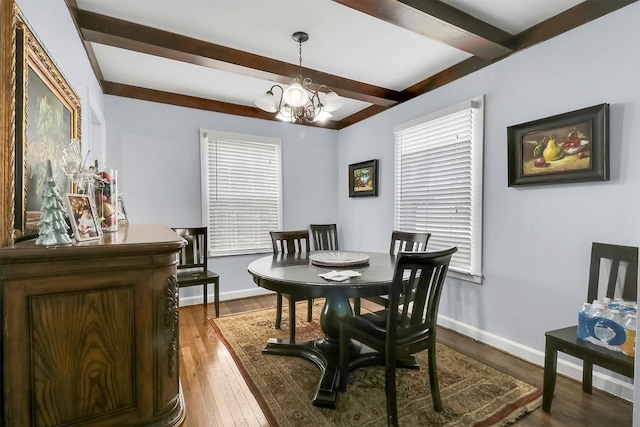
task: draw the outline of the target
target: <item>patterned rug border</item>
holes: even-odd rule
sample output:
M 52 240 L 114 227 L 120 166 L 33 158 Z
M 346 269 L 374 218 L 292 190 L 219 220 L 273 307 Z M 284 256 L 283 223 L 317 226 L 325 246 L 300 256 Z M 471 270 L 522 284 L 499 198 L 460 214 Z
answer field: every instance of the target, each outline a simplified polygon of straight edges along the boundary
M 215 321 L 222 318 L 239 317 L 243 315 L 251 314 L 261 312 L 274 311 L 275 317 L 275 306 L 266 308 L 262 308 L 224 316 L 216 318 L 209 318 L 208 321 L 218 337 L 223 343 L 229 352 L 237 367 L 268 421 L 270 426 L 279 427 L 277 419 L 268 404 L 265 398 L 254 380 L 249 373 L 242 360 Z M 474 424 L 473 427 L 492 427 L 503 426 L 515 423 L 520 418 L 534 411 L 542 405 L 542 389 L 529 384 L 530 386 L 534 387 L 534 391 L 518 400 L 507 405 L 501 410 L 488 418 Z M 482 365 L 489 366 L 468 355 L 464 355 Z M 450 348 L 444 344 L 440 343 L 438 344 Z

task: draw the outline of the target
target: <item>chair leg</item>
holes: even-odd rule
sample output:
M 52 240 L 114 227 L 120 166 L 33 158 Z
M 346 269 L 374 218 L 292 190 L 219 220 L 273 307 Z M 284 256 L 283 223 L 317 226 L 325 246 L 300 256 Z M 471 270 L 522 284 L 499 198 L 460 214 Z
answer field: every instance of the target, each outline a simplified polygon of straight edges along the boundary
M 435 341 L 432 346 L 428 350 L 428 367 L 433 404 L 435 411 L 440 412 L 442 411 L 442 403 L 440 394 L 437 374 L 436 357 L 436 352 Z
M 591 394 L 592 392 L 592 381 L 593 367 L 593 363 L 587 361 L 583 361 L 583 382 L 582 386 L 583 392 Z
M 544 412 L 550 412 L 551 405 L 553 398 L 556 380 L 557 358 L 557 348 L 550 342 L 547 336 L 545 346 L 545 357 L 543 383 L 543 401 L 542 408 Z
M 215 300 L 214 301 L 215 313 L 216 317 L 219 317 L 219 280 L 214 281 L 214 296 Z
M 357 298 L 354 298 L 354 315 L 360 315 L 361 311 L 361 300 L 359 297 L 355 297 Z
M 276 319 L 275 323 L 275 327 L 276 329 L 280 329 L 281 328 L 282 308 L 282 302 L 283 304 L 282 297 L 283 299 L 282 294 L 278 292 L 277 295 Z
M 385 385 L 387 409 L 387 420 L 389 426 L 398 426 L 397 400 L 396 391 L 396 386 L 395 357 L 386 357 L 385 362 Z
M 203 285 L 203 304 L 206 308 L 207 302 L 208 284 L 207 285 L 206 281 Z
M 295 301 L 292 297 L 289 297 L 289 343 L 291 344 L 295 343 L 295 337 L 296 317 L 295 310 L 296 306 Z
M 309 299 L 308 301 L 307 318 L 307 322 L 311 322 L 312 321 L 313 303 L 313 299 Z

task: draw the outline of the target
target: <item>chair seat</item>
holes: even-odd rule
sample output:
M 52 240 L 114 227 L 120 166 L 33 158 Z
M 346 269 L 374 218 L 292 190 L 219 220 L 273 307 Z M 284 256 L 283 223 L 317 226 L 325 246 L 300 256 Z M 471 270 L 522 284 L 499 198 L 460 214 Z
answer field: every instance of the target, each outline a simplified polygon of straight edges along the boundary
M 577 325 L 565 328 L 549 331 L 545 333 L 547 345 L 552 345 L 556 350 L 583 359 L 581 360 L 590 361 L 594 364 L 626 376 L 630 378 L 634 378 L 634 358 L 626 355 L 621 352 L 614 351 L 581 339 L 577 338 Z
M 592 365 L 597 365 L 630 378 L 634 379 L 634 358 L 578 338 L 577 333 L 577 325 L 546 332 L 544 376 L 543 385 L 543 411 L 550 412 L 551 404 L 553 399 L 556 379 L 557 359 L 557 353 L 562 352 L 583 360 L 583 392 L 591 393 L 592 387 Z
M 219 275 L 215 273 L 210 271 L 204 272 L 178 272 L 177 276 L 178 280 L 179 287 L 187 286 L 198 285 L 204 282 L 212 283 L 219 279 Z

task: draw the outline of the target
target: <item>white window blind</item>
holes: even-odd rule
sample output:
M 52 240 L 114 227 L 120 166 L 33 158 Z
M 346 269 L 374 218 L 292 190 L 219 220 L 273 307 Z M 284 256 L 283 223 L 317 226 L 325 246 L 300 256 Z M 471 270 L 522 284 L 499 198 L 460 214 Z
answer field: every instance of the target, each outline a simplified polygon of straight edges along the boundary
M 279 139 L 234 134 L 211 131 L 201 131 L 202 186 L 203 192 L 203 218 L 209 229 L 208 243 L 210 256 L 272 252 L 272 246 L 269 231 L 281 229 L 281 155 Z
M 483 98 L 481 97 L 399 126 L 395 130 L 395 199 L 394 226 L 397 230 L 430 232 L 431 236 L 427 249 L 434 250 L 455 246 L 459 249 L 452 258 L 449 268 L 458 277 L 480 283 L 482 274 L 482 168 Z

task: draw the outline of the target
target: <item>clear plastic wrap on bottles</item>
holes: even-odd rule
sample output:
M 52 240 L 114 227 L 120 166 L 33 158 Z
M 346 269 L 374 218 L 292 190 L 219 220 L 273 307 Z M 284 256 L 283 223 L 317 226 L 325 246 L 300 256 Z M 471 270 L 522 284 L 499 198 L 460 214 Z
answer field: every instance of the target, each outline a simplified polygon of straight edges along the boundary
M 592 304 L 584 303 L 578 315 L 578 322 L 577 337 L 579 338 L 610 349 L 614 351 L 622 351 L 623 346 L 627 352 L 634 351 L 635 341 L 635 323 L 633 323 L 633 331 L 631 332 L 630 322 L 635 322 L 635 317 L 637 313 L 637 305 L 633 302 L 617 299 L 603 298 L 602 301 L 595 300 Z M 634 321 L 630 320 L 630 315 L 634 316 Z M 632 339 L 629 335 L 633 335 Z

